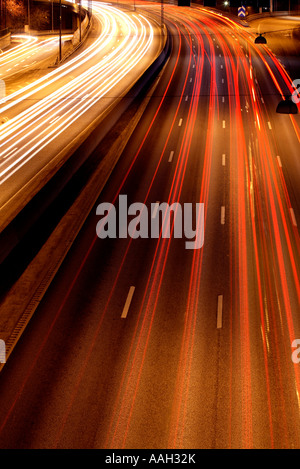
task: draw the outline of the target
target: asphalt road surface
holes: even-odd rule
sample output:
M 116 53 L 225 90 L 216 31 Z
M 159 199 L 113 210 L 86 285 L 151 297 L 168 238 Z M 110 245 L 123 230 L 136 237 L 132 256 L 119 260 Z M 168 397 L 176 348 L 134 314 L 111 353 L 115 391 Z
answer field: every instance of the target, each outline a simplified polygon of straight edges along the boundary
M 0 448 L 300 448 L 299 413 L 300 365 L 292 361 L 292 340 L 300 338 L 299 279 L 300 168 L 299 153 L 300 122 L 298 116 L 278 115 L 275 110 L 282 93 L 290 92 L 290 81 L 281 65 L 268 49 L 256 45 L 248 30 L 217 15 L 195 8 L 187 10 L 165 5 L 164 15 L 173 40 L 172 54 L 146 110 L 110 180 L 36 313 L 0 376 Z M 204 245 L 200 249 L 186 250 L 185 238 L 134 238 L 98 239 L 95 228 L 100 219 L 95 208 L 104 201 L 118 205 L 119 195 L 127 195 L 128 205 L 137 202 L 145 204 L 152 218 L 151 203 L 204 203 Z

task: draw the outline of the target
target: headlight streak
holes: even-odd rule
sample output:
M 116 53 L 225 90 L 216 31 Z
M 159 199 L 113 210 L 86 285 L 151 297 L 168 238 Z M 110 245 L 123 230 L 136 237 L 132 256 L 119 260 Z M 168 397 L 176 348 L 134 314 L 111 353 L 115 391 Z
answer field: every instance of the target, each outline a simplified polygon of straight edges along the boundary
M 0 113 L 4 113 L 9 109 L 15 106 L 21 102 L 29 98 L 35 93 L 40 91 L 59 80 L 70 73 L 75 71 L 81 65 L 100 53 L 102 49 L 108 45 L 113 34 L 109 34 L 110 27 L 116 29 L 115 19 L 108 14 L 103 18 L 97 14 L 97 18 L 103 25 L 101 34 L 97 40 L 85 51 L 78 56 L 72 59 L 47 75 L 36 80 L 32 83 L 15 92 L 0 101 L 3 103 L 9 103 L 0 108 Z M 24 95 L 19 98 L 16 98 L 20 95 Z
M 37 49 L 36 45 L 38 38 L 33 36 L 19 35 L 13 35 L 11 39 L 18 38 L 22 39 L 22 43 L 15 46 L 11 49 L 7 51 L 0 55 L 0 68 L 8 65 L 17 58 L 20 60 L 28 56 Z
M 148 20 L 141 16 L 133 15 L 133 19 L 118 11 L 116 12 L 125 25 L 127 30 L 119 44 L 114 50 L 105 56 L 102 60 L 80 76 L 50 95 L 17 116 L 2 126 L 3 130 L 0 133 L 0 141 L 5 142 L 6 147 L 1 153 L 4 157 L 6 152 L 11 155 L 2 162 L 6 167 L 0 172 L 2 184 L 33 157 L 55 139 L 100 100 L 108 94 L 136 65 L 146 53 L 153 41 L 153 30 Z M 110 35 L 105 37 L 100 49 L 107 46 L 110 41 L 110 37 L 117 35 L 117 26 L 112 14 L 108 12 L 109 19 L 108 23 L 113 25 Z M 11 154 L 11 150 L 15 147 L 19 148 L 15 153 Z M 9 159 L 13 160 L 9 166 L 5 165 Z M 49 80 L 39 87 L 48 86 Z M 70 69 L 63 71 L 64 75 Z M 27 99 L 27 96 L 18 99 Z M 29 141 L 30 135 L 34 135 Z M 54 81 L 56 77 L 49 81 Z M 32 94 L 34 90 L 28 92 Z
M 18 169 L 49 144 L 70 126 L 75 120 L 79 118 L 100 100 L 112 88 L 111 79 L 118 75 L 118 79 L 114 83 L 113 87 L 123 78 L 131 67 L 127 66 L 123 71 L 122 76 L 119 70 L 112 72 L 114 73 L 105 79 L 109 82 L 105 87 L 102 83 L 101 87 L 96 88 L 96 92 L 102 92 L 96 97 L 87 98 L 84 102 L 80 100 L 80 96 L 65 98 L 66 103 L 63 107 L 60 103 L 56 105 L 60 114 L 64 112 L 63 116 L 59 116 L 55 122 L 29 142 L 24 144 L 18 152 L 18 153 L 22 152 L 22 160 L 28 155 L 30 154 L 30 158 L 25 159 L 20 166 L 20 159 L 16 161 L 4 171 L 1 173 L 1 177 L 5 172 L 10 171 L 9 178 L 13 173 L 11 170 L 14 165 L 18 164 Z M 36 130 L 44 125 L 50 118 L 44 120 L 39 126 L 35 126 L 32 132 L 36 133 Z M 90 86 L 82 92 L 81 100 L 89 89 L 94 89 L 94 84 L 90 84 Z M 24 148 L 30 146 L 29 150 L 24 152 Z M 58 119 L 63 121 L 57 126 Z M 8 178 L 3 178 L 0 182 L 4 182 Z M 67 110 L 73 102 L 72 108 Z M 91 82 L 91 76 L 88 81 Z M 108 76 L 106 72 L 104 76 Z M 29 136 L 26 133 L 26 138 Z M 16 153 L 13 156 L 15 159 Z
M 0 113 L 2 113 L 31 96 L 38 91 L 42 90 L 47 86 L 52 84 L 63 77 L 75 71 L 80 66 L 99 54 L 109 43 L 111 39 L 117 31 L 116 21 L 114 17 L 111 13 L 111 11 L 99 10 L 99 6 L 95 6 L 95 16 L 102 26 L 100 35 L 96 41 L 89 47 L 74 58 L 63 64 L 45 76 L 38 79 L 33 83 L 26 86 L 12 94 L 0 102 L 4 102 L 8 101 L 8 104 L 0 109 Z M 23 94 L 27 93 L 19 99 L 14 99 L 18 96 Z
M 239 174 L 236 192 L 231 188 L 232 215 L 231 224 L 237 223 L 238 229 L 231 236 L 231 245 L 230 310 L 228 319 L 231 337 L 230 342 L 230 358 L 233 347 L 232 327 L 240 328 L 240 336 L 237 340 L 241 355 L 240 361 L 242 381 L 241 443 L 243 447 L 252 447 L 256 431 L 253 422 L 252 393 L 255 371 L 251 362 L 252 352 L 250 337 L 250 318 L 254 313 L 249 306 L 250 294 L 247 281 L 249 265 L 247 243 L 251 236 L 254 253 L 254 268 L 257 278 L 259 313 L 261 320 L 258 330 L 262 337 L 263 357 L 265 369 L 267 408 L 269 422 L 270 442 L 273 448 L 274 438 L 272 409 L 278 405 L 280 418 L 283 422 L 282 444 L 288 446 L 289 440 L 285 410 L 285 376 L 279 360 L 279 335 L 286 336 L 285 319 L 288 327 L 288 343 L 294 334 L 293 316 L 287 279 L 290 262 L 298 300 L 300 291 L 295 252 L 295 246 L 299 248 L 299 235 L 296 229 L 291 228 L 288 210 L 290 203 L 282 172 L 278 173 L 274 157 L 275 151 L 265 123 L 267 112 L 261 105 L 258 92 L 253 82 L 251 62 L 249 67 L 243 52 L 236 61 L 230 47 L 218 31 L 215 23 L 199 16 L 198 30 L 203 28 L 209 42 L 210 52 L 214 59 L 214 50 L 212 40 L 203 26 L 210 27 L 218 38 L 225 58 L 230 118 L 231 169 Z M 170 241 L 160 239 L 157 244 L 153 261 L 134 333 L 107 435 L 107 447 L 125 447 L 142 372 L 170 246 Z M 168 447 L 175 448 L 185 444 L 184 436 L 188 426 L 187 416 L 189 391 L 194 353 L 196 327 L 200 327 L 198 307 L 202 265 L 202 252 L 194 252 L 190 276 L 188 296 L 176 382 L 171 420 L 174 425 L 169 435 Z M 175 200 L 181 190 L 188 158 L 190 141 L 194 128 L 201 82 L 203 60 L 198 60 L 192 98 L 179 156 L 169 194 L 169 201 Z M 211 162 L 213 147 L 213 127 L 217 124 L 218 96 L 216 86 L 215 65 L 211 61 L 210 101 L 203 173 L 201 179 L 200 201 L 208 201 Z M 57 437 L 57 443 L 61 436 L 76 394 L 80 389 L 88 361 L 98 338 L 104 315 L 108 310 L 131 244 L 130 240 L 105 306 L 76 382 Z M 279 383 L 275 398 L 270 393 L 270 376 L 271 360 L 276 358 L 275 370 Z M 253 129 L 254 120 L 257 124 L 257 146 L 251 145 L 247 153 L 247 128 Z M 58 317 L 95 242 L 96 237 L 84 259 L 56 315 Z M 53 124 L 61 119 L 59 106 L 53 100 L 54 112 L 49 111 L 46 122 Z M 248 96 L 251 104 L 247 117 L 241 115 L 241 102 L 242 90 Z M 69 120 L 68 100 L 73 102 L 78 113 L 83 112 L 71 91 L 63 106 Z M 147 193 L 147 199 L 168 142 L 178 111 L 178 107 L 164 148 Z M 189 28 L 193 28 L 197 36 L 197 28 L 183 15 L 180 20 L 187 26 L 188 38 L 183 35 L 191 47 Z M 89 96 L 86 89 L 79 95 L 87 107 L 100 96 Z M 295 394 L 299 406 L 299 371 L 295 365 Z M 135 156 L 115 199 L 121 191 L 137 156 Z M 229 403 L 230 415 L 235 404 L 230 390 Z M 198 57 L 203 48 L 200 35 L 198 45 Z M 233 366 L 231 360 L 230 383 L 234 381 Z M 297 433 L 297 415 L 292 425 Z M 7 157 L 18 148 L 12 145 Z M 282 200 L 279 177 L 285 196 Z M 253 182 L 254 198 L 249 197 Z M 147 137 L 147 133 L 139 149 L 139 154 Z M 271 79 L 276 78 L 269 66 Z M 231 448 L 231 433 L 227 438 Z M 279 424 L 274 417 L 274 427 Z M 297 123 L 292 120 L 296 132 Z M 180 103 L 185 93 L 183 88 Z M 275 289 L 276 297 L 271 297 Z M 285 257 L 286 248 L 289 255 Z M 189 60 L 191 65 L 192 51 Z
M 69 107 L 70 102 L 79 102 L 79 106 L 81 100 L 88 95 L 88 91 L 93 90 L 94 92 L 94 84 L 91 80 L 97 77 L 101 80 L 109 74 L 109 70 L 98 76 L 98 66 L 94 66 L 91 70 L 82 75 L 78 78 L 72 81 L 72 90 L 70 96 L 65 96 L 68 91 L 69 85 L 66 85 L 60 89 L 59 93 L 54 93 L 42 101 L 42 103 L 38 103 L 37 107 L 39 108 L 38 112 L 33 113 L 25 120 L 18 125 L 20 126 L 27 125 L 32 119 L 37 117 L 37 116 L 46 112 L 51 113 L 56 107 L 61 114 L 65 109 Z M 83 88 L 84 81 L 83 78 L 86 78 L 86 82 L 90 83 L 87 88 Z M 44 122 L 39 125 L 34 127 L 31 132 L 35 132 L 37 128 L 43 126 Z M 61 102 L 57 102 L 57 98 L 61 98 L 66 104 L 62 107 Z M 8 132 L 2 136 L 7 139 L 6 142 L 10 141 L 8 140 Z M 16 129 L 12 128 L 9 133 L 14 133 Z M 91 102 L 96 102 L 96 99 L 89 98 Z M 105 59 L 104 68 L 106 63 L 109 59 Z M 77 86 L 75 88 L 75 81 Z M 29 136 L 27 132 L 26 137 Z M 15 135 L 11 138 L 15 138 Z M 29 113 L 25 113 L 25 115 Z M 51 119 L 52 115 L 50 115 Z M 45 122 L 47 122 L 46 118 Z
M 65 93 L 69 93 L 70 84 L 77 89 L 81 89 L 80 82 L 86 78 L 87 83 L 90 71 L 89 69 L 58 90 L 24 111 L 20 113 L 0 128 L 0 141 L 5 139 L 8 143 L 8 136 L 14 133 L 25 124 L 27 126 L 33 118 L 44 112 L 47 107 L 47 103 L 49 104 L 49 108 L 52 109 L 56 98 L 64 99 Z M 36 91 L 40 91 L 52 84 L 63 76 L 68 74 L 78 67 L 77 60 L 76 58 L 76 65 L 72 64 L 70 68 L 68 68 L 68 63 L 53 72 L 29 85 L 25 90 L 34 88 L 33 90 L 23 96 L 19 99 L 0 109 L 0 112 L 4 113 L 6 111 L 11 107 L 31 97 Z M 109 35 L 101 45 L 100 38 L 107 37 L 105 32 L 97 41 L 99 49 L 91 55 L 101 52 L 102 49 L 107 46 L 110 41 Z M 13 97 L 24 92 L 24 88 L 13 95 Z M 112 17 L 112 24 L 114 28 L 116 27 L 114 19 Z M 41 82 L 46 82 L 39 86 L 35 86 Z M 10 96 L 5 99 L 11 100 L 12 96 Z M 84 61 L 88 60 L 89 56 L 84 59 Z M 92 67 L 92 71 L 96 67 L 97 65 Z
M 0 55 L 0 77 L 6 80 L 17 73 L 23 72 L 34 67 L 33 55 L 40 57 L 44 60 L 50 57 L 53 62 L 55 56 L 54 53 L 59 42 L 59 37 L 55 36 L 39 41 L 37 36 L 16 35 L 12 38 L 20 37 L 23 41 L 22 44 L 17 45 L 10 50 Z M 8 97 L 0 99 L 0 104 L 4 103 L 6 100 L 10 99 L 13 94 L 12 92 Z M 69 38 L 68 34 L 61 37 L 63 41 Z M 24 86 L 18 93 L 22 92 L 26 87 Z

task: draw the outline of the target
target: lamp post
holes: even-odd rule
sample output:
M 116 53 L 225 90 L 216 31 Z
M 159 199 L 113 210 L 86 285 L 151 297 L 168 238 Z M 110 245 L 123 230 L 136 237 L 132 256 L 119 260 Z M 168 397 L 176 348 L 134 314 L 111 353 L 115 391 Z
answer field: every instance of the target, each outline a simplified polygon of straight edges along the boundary
M 52 5 L 52 19 L 51 24 L 52 32 L 54 32 L 54 9 L 53 0 L 51 1 Z
M 62 59 L 62 5 L 61 0 L 59 2 L 59 61 L 63 60 Z
M 30 30 L 30 0 L 28 0 L 28 30 Z
M 82 39 L 81 34 L 81 0 L 79 0 L 79 38 L 80 44 Z

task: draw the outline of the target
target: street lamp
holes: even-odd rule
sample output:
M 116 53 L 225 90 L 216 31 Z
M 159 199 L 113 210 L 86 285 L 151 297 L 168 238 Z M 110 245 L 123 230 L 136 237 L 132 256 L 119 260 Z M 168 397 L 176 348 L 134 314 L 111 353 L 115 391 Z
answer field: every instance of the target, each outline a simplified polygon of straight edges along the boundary
M 30 0 L 28 0 L 28 28 L 30 31 Z
M 256 38 L 255 39 L 255 44 L 266 44 L 267 42 L 265 37 L 263 36 L 261 35 L 263 34 L 258 34 L 260 35 Z
M 230 2 L 227 0 L 225 0 L 224 3 L 225 10 L 226 9 L 229 11 Z
M 81 44 L 81 38 L 82 40 L 81 33 L 81 0 L 79 0 L 79 41 Z
M 7 25 L 6 16 L 6 0 L 0 0 L 0 29 L 4 28 L 5 30 Z M 4 22 L 3 20 L 4 18 Z
M 277 113 L 284 114 L 298 114 L 298 108 L 296 103 L 292 100 L 291 96 L 286 96 L 285 99 L 281 100 L 278 104 L 276 110 Z
M 62 0 L 59 0 L 59 61 L 63 60 L 62 59 Z
M 51 0 L 52 8 L 51 7 L 52 11 L 52 14 L 51 27 L 52 32 L 54 32 L 54 7 L 53 2 L 54 4 L 53 0 Z

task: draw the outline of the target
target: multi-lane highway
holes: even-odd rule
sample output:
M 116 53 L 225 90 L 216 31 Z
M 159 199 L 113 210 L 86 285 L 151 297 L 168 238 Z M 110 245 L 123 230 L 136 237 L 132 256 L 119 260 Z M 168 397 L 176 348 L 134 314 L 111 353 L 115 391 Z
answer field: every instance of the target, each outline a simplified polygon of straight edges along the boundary
M 149 103 L 117 166 L 61 268 L 0 376 L 0 448 L 300 448 L 300 364 L 292 361 L 292 341 L 300 337 L 299 277 L 300 261 L 299 225 L 300 221 L 299 162 L 300 126 L 299 116 L 280 115 L 275 112 L 280 97 L 293 91 L 290 78 L 270 50 L 254 43 L 254 38 L 245 27 L 217 14 L 195 7 L 188 9 L 165 4 L 164 18 L 172 39 L 172 52 Z M 186 250 L 185 238 L 144 238 L 98 239 L 96 206 L 104 201 L 118 204 L 119 195 L 127 195 L 128 203 L 139 202 L 149 207 L 160 202 L 204 203 L 204 246 L 196 250 Z M 146 13 L 148 9 L 160 16 L 160 7 L 147 5 L 140 8 Z
M 33 36 L 25 34 L 14 34 L 12 37 L 12 43 L 8 50 L 2 51 L 0 58 L 0 76 L 3 81 L 4 78 L 6 83 L 13 77 L 18 74 L 23 74 L 29 70 L 27 69 L 32 69 L 36 68 L 36 64 L 58 54 L 59 37 L 57 36 L 44 37 L 40 38 L 37 36 Z M 69 36 L 62 36 L 62 41 L 72 38 L 70 34 Z
M 5 121 L 1 126 L 0 133 L 0 182 L 1 188 L 0 205 L 4 210 L 1 217 L 4 223 L 11 220 L 10 214 L 6 215 L 7 207 L 13 206 L 11 212 L 15 216 L 25 203 L 33 186 L 32 198 L 45 183 L 66 156 L 63 156 L 69 145 L 72 150 L 73 142 L 86 133 L 86 129 L 110 106 L 125 93 L 153 61 L 161 47 L 159 34 L 154 35 L 158 25 L 152 23 L 142 15 L 129 14 L 115 8 L 96 4 L 94 8 L 94 28 L 92 32 L 93 42 L 70 60 L 1 100 L 0 114 Z

